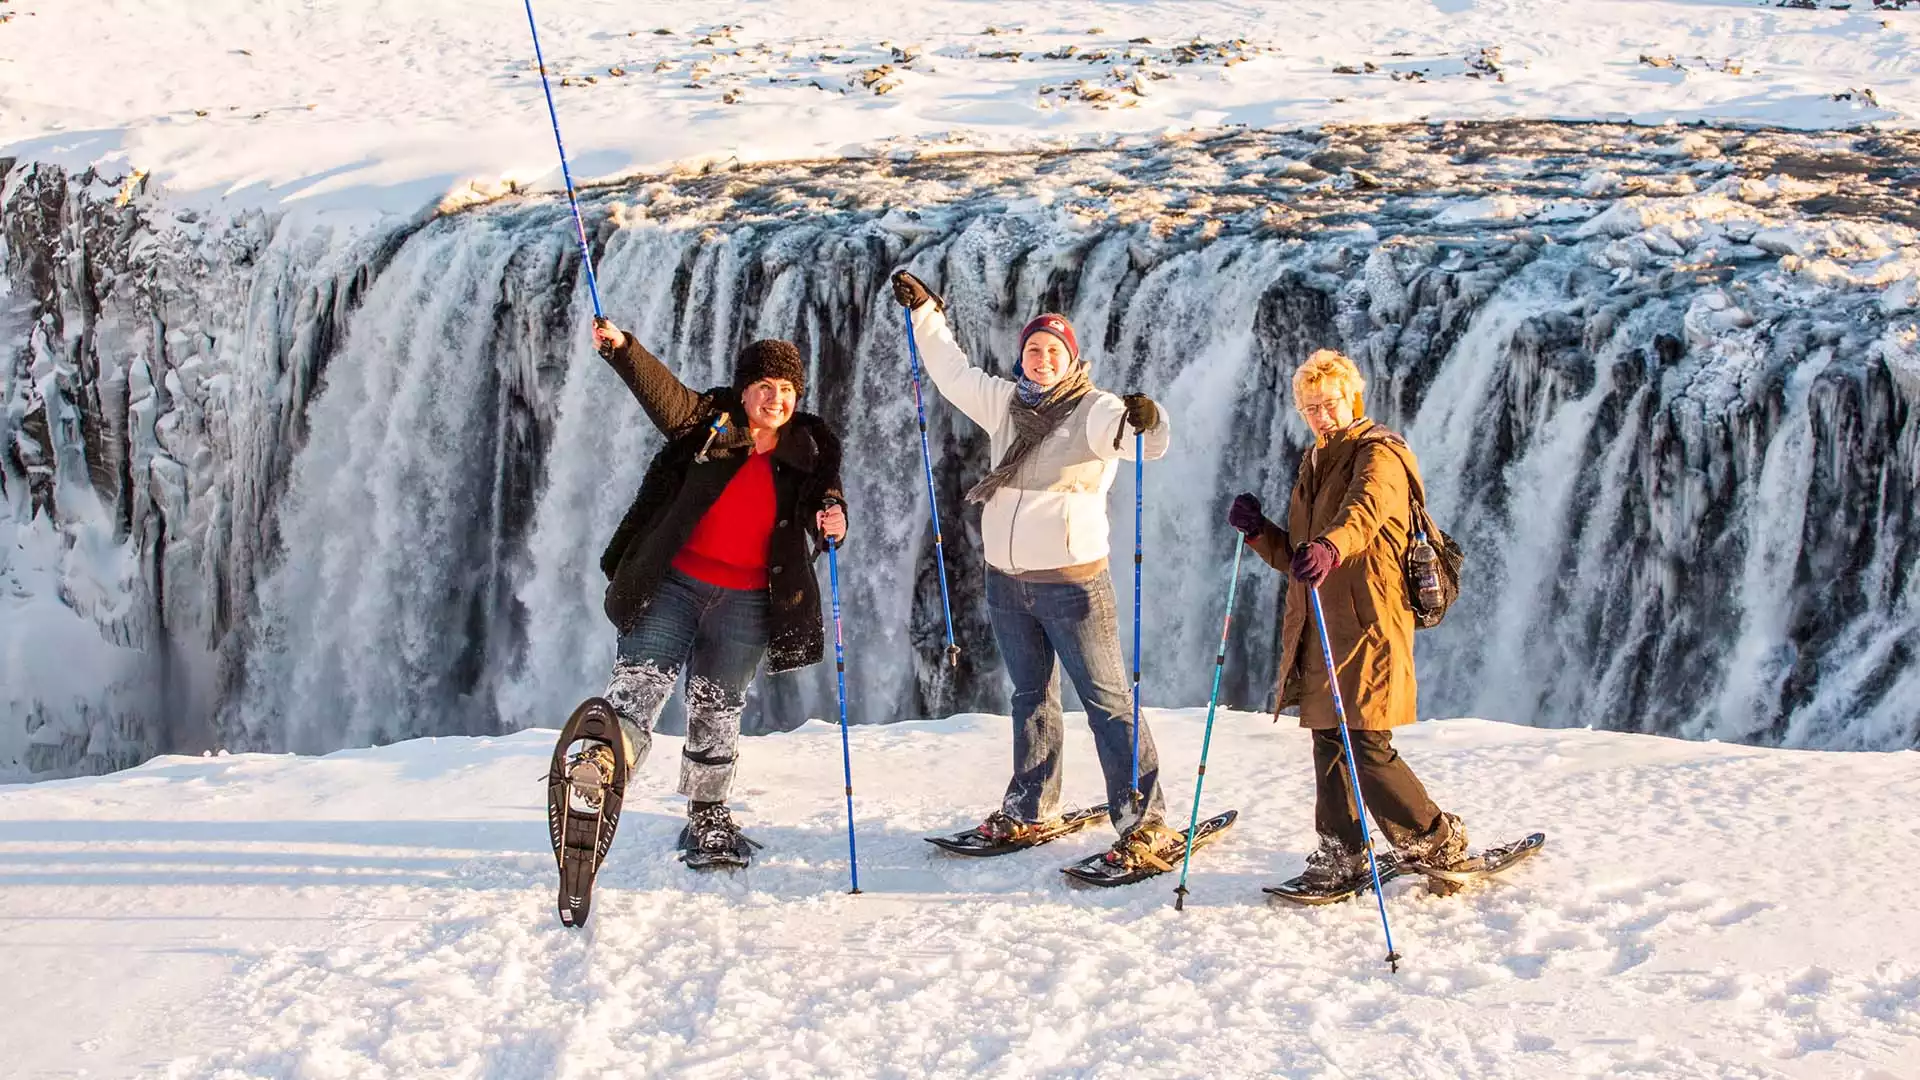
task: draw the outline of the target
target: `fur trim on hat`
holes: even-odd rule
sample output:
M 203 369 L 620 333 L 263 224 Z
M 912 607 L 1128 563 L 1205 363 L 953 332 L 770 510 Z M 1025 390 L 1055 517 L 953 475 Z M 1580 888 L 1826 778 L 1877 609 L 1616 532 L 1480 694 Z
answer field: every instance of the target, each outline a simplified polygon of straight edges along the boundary
M 746 346 L 738 356 L 733 378 L 733 388 L 741 392 L 753 383 L 765 379 L 785 379 L 794 385 L 797 398 L 805 395 L 806 364 L 797 347 L 785 340 L 769 339 L 754 342 Z

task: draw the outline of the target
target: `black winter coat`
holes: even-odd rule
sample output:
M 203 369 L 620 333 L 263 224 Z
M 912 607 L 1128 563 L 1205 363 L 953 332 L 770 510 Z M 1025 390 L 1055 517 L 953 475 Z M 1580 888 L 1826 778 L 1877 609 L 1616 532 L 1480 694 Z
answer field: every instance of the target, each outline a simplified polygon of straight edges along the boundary
M 668 442 L 650 463 L 641 486 L 600 560 L 609 581 L 603 609 L 621 634 L 630 632 L 650 605 L 676 554 L 750 455 L 751 439 L 739 392 L 725 387 L 694 392 L 629 335 L 625 345 L 606 357 Z M 819 589 L 812 564 L 824 546 L 814 518 L 829 498 L 842 499 L 840 442 L 820 417 L 798 411 L 783 429 L 772 456 L 777 520 L 768 548 L 768 671 L 777 673 L 812 665 L 824 656 L 824 634 Z M 713 440 L 703 464 L 693 460 L 706 443 L 713 419 L 724 411 L 728 430 Z

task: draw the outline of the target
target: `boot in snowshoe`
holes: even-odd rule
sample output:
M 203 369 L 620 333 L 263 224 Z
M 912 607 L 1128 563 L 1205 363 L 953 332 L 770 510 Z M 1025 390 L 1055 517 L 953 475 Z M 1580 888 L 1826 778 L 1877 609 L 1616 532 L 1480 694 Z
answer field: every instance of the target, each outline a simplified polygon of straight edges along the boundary
M 1443 812 L 1433 827 L 1426 833 L 1400 843 L 1397 848 L 1397 854 L 1410 870 L 1428 872 L 1429 891 L 1436 895 L 1451 895 L 1464 885 L 1464 880 L 1451 880 L 1438 875 L 1450 873 L 1463 864 L 1467 856 L 1468 833 L 1458 815 Z
M 749 865 L 752 852 L 763 846 L 743 835 L 724 803 L 708 806 L 690 807 L 688 823 L 680 835 L 681 860 L 691 869 L 740 868 Z
M 1452 813 L 1442 813 L 1439 820 L 1430 831 L 1398 846 L 1398 853 L 1406 862 L 1436 869 L 1449 868 L 1467 858 L 1468 833 L 1460 818 Z
M 1184 851 L 1184 835 L 1169 828 L 1162 821 L 1152 820 L 1143 823 L 1115 841 L 1106 854 L 1105 859 L 1109 865 L 1129 870 L 1150 868 L 1158 872 L 1165 872 L 1172 869 Z
M 1064 874 L 1081 883 L 1105 887 L 1134 883 L 1177 869 L 1187 850 L 1187 833 L 1173 831 L 1157 820 L 1141 824 L 1121 838 L 1106 852 L 1094 855 L 1062 868 Z M 1199 823 L 1193 833 L 1192 850 L 1198 851 L 1229 829 L 1237 817 L 1237 810 L 1230 810 Z
M 992 842 L 1002 844 L 1024 840 L 1035 834 L 1047 831 L 1055 822 L 1027 822 L 1019 820 L 1002 810 L 995 810 L 974 830 Z
M 1365 850 L 1352 850 L 1336 837 L 1322 835 L 1315 851 L 1309 854 L 1302 874 L 1278 885 L 1264 888 L 1263 892 L 1273 897 L 1304 905 L 1330 904 L 1348 899 L 1372 888 L 1373 876 Z M 1382 885 L 1405 871 L 1396 855 L 1389 854 L 1377 860 Z
M 929 843 L 955 854 L 983 857 L 1001 855 L 1037 846 L 1084 829 L 1106 818 L 1107 806 L 1103 804 L 1073 811 L 1043 822 L 1024 822 L 999 809 L 989 815 L 979 826 L 959 833 L 925 838 Z
M 1533 833 L 1520 840 L 1494 846 L 1479 852 L 1468 852 L 1466 829 L 1455 815 L 1446 814 L 1441 823 L 1447 827 L 1447 835 L 1438 838 L 1425 850 L 1402 858 L 1409 871 L 1426 875 L 1431 891 L 1437 895 L 1451 895 L 1468 885 L 1500 872 L 1534 854 L 1545 844 L 1545 833 Z

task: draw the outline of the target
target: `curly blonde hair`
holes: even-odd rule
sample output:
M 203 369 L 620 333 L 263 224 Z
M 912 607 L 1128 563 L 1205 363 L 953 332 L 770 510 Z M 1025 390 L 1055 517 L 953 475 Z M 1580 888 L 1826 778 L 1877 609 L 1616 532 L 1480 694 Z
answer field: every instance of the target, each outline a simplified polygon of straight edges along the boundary
M 1364 395 L 1367 382 L 1352 359 L 1332 348 L 1314 351 L 1295 372 L 1292 379 L 1292 391 L 1296 409 L 1303 394 L 1312 389 L 1318 389 L 1351 399 L 1354 417 L 1364 416 Z

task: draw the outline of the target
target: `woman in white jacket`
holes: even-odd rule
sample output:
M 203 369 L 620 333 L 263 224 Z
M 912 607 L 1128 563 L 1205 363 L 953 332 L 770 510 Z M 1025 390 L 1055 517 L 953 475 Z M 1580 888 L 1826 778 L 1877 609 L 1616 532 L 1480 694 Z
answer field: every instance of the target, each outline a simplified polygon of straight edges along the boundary
M 1021 379 L 998 378 L 971 366 L 946 323 L 943 303 L 912 275 L 900 270 L 893 277 L 894 296 L 909 310 L 927 375 L 950 403 L 989 433 L 992 469 L 966 496 L 981 505 L 990 621 L 1013 685 L 1014 771 L 1001 807 L 978 827 L 983 836 L 1010 844 L 1048 828 L 1058 816 L 1063 734 L 1057 667 L 1064 667 L 1084 704 L 1104 776 L 1110 818 L 1121 836 L 1106 858 L 1118 866 L 1167 868 L 1178 855 L 1180 836 L 1166 827 L 1155 743 L 1144 727 L 1139 736 L 1139 792 L 1134 792 L 1132 699 L 1118 635 L 1117 607 L 1108 567 L 1109 533 L 1106 498 L 1121 459 L 1133 460 L 1136 431 L 1143 432 L 1147 459 L 1161 458 L 1170 444 L 1168 426 L 1154 401 L 1142 394 L 1119 397 L 1095 388 L 1068 319 L 1044 313 L 1026 326 L 1020 340 Z

